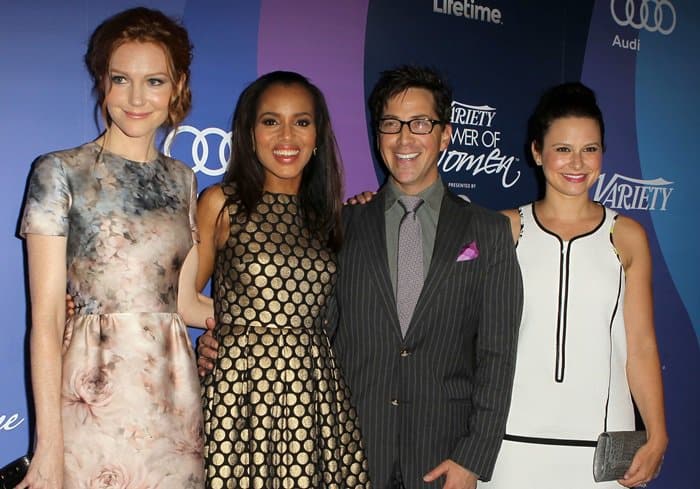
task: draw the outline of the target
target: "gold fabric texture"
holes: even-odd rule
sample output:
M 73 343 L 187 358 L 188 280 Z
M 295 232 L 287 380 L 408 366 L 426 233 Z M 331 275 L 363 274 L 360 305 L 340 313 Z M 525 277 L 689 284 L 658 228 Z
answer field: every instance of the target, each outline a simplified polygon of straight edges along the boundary
M 323 327 L 323 312 L 335 281 L 335 256 L 300 224 L 295 196 L 266 193 L 255 211 L 246 220 L 236 217 L 235 205 L 228 209 L 231 230 L 226 246 L 217 254 L 213 288 L 217 324 L 215 335 L 220 343 L 217 365 L 204 381 L 205 450 L 207 488 L 369 488 L 363 441 L 347 386 L 336 363 Z

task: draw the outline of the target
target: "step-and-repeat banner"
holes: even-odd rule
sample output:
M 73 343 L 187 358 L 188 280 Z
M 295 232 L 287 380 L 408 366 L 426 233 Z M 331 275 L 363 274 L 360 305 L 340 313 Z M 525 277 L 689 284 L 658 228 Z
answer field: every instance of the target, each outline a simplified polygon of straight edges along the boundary
M 451 189 L 462 197 L 494 209 L 508 208 L 537 198 L 539 185 L 527 154 L 526 120 L 544 88 L 563 81 L 580 80 L 596 90 L 606 119 L 607 145 L 603 173 L 591 193 L 595 199 L 640 221 L 648 231 L 654 262 L 655 317 L 662 361 L 671 442 L 662 475 L 653 487 L 673 489 L 695 485 L 692 469 L 698 457 L 700 394 L 700 352 L 698 347 L 700 271 L 694 250 L 698 242 L 699 139 L 695 133 L 700 125 L 700 3 L 691 0 L 354 0 L 346 2 L 267 0 L 146 0 L 141 3 L 182 19 L 196 45 L 192 76 L 194 108 L 175 138 L 164 137 L 164 150 L 194 167 L 202 189 L 220 180 L 228 159 L 231 115 L 240 90 L 260 74 L 277 69 L 300 71 L 326 93 L 345 165 L 347 195 L 379 186 L 385 175 L 374 155 L 365 100 L 381 70 L 403 63 L 427 64 L 438 69 L 454 87 L 452 143 L 438 163 Z M 0 145 L 4 154 L 0 172 L 0 246 L 3 261 L 1 309 L 5 315 L 0 346 L 0 465 L 29 450 L 32 424 L 27 346 L 28 300 L 23 243 L 17 236 L 17 224 L 30 165 L 38 154 L 78 145 L 98 135 L 89 79 L 82 63 L 88 36 L 103 18 L 138 3 L 122 0 L 0 2 Z

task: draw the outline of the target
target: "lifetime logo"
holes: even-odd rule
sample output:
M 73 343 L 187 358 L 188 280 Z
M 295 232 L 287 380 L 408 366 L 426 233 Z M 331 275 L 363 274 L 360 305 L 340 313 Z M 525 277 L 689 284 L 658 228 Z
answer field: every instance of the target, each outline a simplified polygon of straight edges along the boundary
M 658 32 L 664 35 L 669 35 L 675 28 L 677 20 L 676 12 L 674 7 L 669 0 L 611 0 L 610 5 L 610 9 L 613 20 L 620 26 L 624 27 L 628 26 L 638 30 L 644 29 L 649 32 Z
M 495 24 L 502 24 L 502 14 L 499 9 L 475 3 L 475 0 L 433 0 L 433 13 L 462 17 L 466 19 Z
M 164 152 L 167 156 L 171 156 L 171 149 L 175 136 L 183 133 L 190 134 L 194 136 L 191 146 L 191 156 L 193 164 L 192 168 L 195 173 L 200 172 L 210 176 L 219 176 L 225 173 L 227 166 L 231 149 L 231 140 L 232 132 L 228 132 L 216 127 L 209 127 L 201 130 L 193 126 L 183 125 L 170 132 L 167 136 L 164 142 Z M 218 150 L 210 159 L 209 139 L 211 138 L 213 143 L 218 144 Z
M 7 417 L 5 414 L 0 414 L 0 431 L 11 431 L 19 427 L 23 423 L 25 419 L 18 414 L 20 413 L 14 413 Z

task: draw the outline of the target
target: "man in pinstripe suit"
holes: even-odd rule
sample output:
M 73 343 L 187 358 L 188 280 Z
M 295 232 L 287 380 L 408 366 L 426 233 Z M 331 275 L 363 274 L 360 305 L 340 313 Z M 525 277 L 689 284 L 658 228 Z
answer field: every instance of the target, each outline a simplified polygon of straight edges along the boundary
M 522 283 L 507 218 L 458 199 L 447 190 L 440 178 L 437 165 L 439 154 L 450 142 L 451 91 L 432 70 L 414 67 L 402 67 L 382 73 L 369 100 L 378 149 L 390 174 L 387 183 L 369 203 L 345 208 L 345 242 L 339 257 L 339 274 L 335 294 L 338 316 L 329 326 L 333 345 L 353 395 L 365 439 L 371 478 L 376 488 L 399 487 L 417 489 L 441 478 L 446 489 L 475 488 L 477 478 L 490 479 L 505 428 L 513 379 L 517 333 L 522 307 Z M 424 283 L 406 332 L 401 331 L 396 305 L 397 237 L 403 210 L 397 201 L 401 195 L 419 195 L 424 201 L 415 213 L 422 226 Z
M 387 183 L 368 204 L 345 207 L 345 241 L 339 257 L 339 274 L 328 322 L 328 331 L 357 408 L 366 445 L 371 479 L 375 488 L 419 488 L 442 484 L 447 489 L 475 488 L 477 479 L 489 480 L 504 433 L 513 379 L 517 333 L 522 306 L 522 283 L 507 218 L 465 202 L 452 195 L 440 179 L 437 164 L 440 152 L 448 147 L 450 136 L 451 91 L 435 73 L 425 68 L 403 67 L 383 73 L 369 98 L 378 148 L 390 174 Z M 396 301 L 398 229 L 404 213 L 397 200 L 406 194 L 424 199 L 415 214 L 420 224 L 424 275 L 420 294 L 405 332 L 400 327 Z M 216 355 L 216 342 L 207 333 L 198 346 L 200 370 L 210 368 L 206 359 Z

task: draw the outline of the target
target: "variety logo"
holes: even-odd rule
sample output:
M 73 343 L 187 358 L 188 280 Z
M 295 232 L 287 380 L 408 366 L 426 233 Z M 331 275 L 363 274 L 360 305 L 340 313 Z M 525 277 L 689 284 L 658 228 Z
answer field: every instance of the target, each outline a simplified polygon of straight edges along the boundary
M 490 7 L 484 5 L 476 4 L 474 0 L 433 0 L 433 12 L 445 15 L 450 15 L 458 17 L 463 17 L 466 19 L 495 24 L 502 24 L 502 14 L 499 9 Z
M 9 416 L 9 417 L 3 414 L 0 414 L 0 431 L 11 431 L 20 426 L 24 422 L 24 418 L 20 418 L 19 413 L 15 413 Z
M 443 173 L 451 173 L 464 172 L 475 176 L 482 173 L 490 175 L 500 175 L 502 187 L 509 188 L 516 184 L 520 177 L 520 170 L 510 171 L 513 163 L 519 161 L 517 157 L 502 154 L 499 145 L 502 133 L 494 128 L 494 122 L 496 115 L 496 109 L 487 105 L 475 106 L 453 101 L 451 116 L 452 133 L 451 146 L 441 154 L 438 165 Z M 476 186 L 472 183 L 451 183 L 450 186 L 471 189 Z
M 193 170 L 195 173 L 200 172 L 210 176 L 219 176 L 225 173 L 230 155 L 231 147 L 231 139 L 232 133 L 228 132 L 216 127 L 211 127 L 201 130 L 195 127 L 187 125 L 183 125 L 172 131 L 167 136 L 164 143 L 164 151 L 166 155 L 171 156 L 171 147 L 176 136 L 183 133 L 194 135 L 191 145 L 191 160 L 193 163 Z M 215 148 L 218 146 L 218 151 L 210 155 L 210 150 L 209 146 L 210 140 Z
M 610 208 L 630 210 L 652 210 L 667 211 L 670 194 L 674 191 L 673 183 L 662 178 L 651 180 L 636 179 L 615 173 L 606 183 L 606 174 L 600 174 L 594 192 L 593 199 Z
M 610 9 L 613 20 L 620 26 L 624 27 L 628 26 L 638 30 L 644 29 L 649 32 L 658 32 L 665 35 L 672 33 L 675 28 L 677 19 L 676 12 L 674 7 L 669 0 L 610 0 Z

